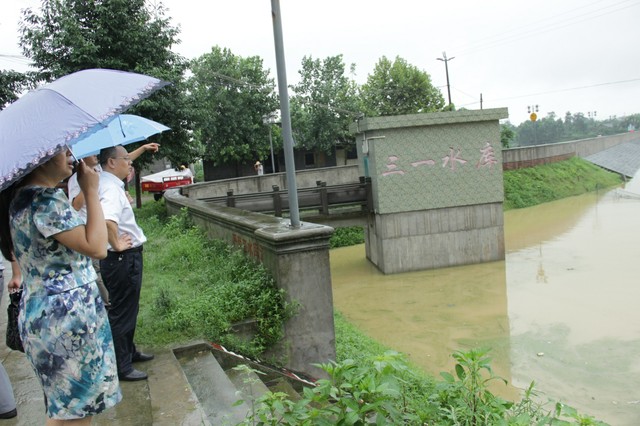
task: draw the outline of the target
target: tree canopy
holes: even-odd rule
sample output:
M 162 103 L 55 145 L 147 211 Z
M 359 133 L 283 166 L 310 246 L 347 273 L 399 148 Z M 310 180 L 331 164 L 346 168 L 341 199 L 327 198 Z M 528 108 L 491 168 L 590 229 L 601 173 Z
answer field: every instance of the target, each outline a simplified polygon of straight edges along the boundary
M 376 64 L 373 73 L 368 76 L 367 82 L 360 88 L 366 114 L 370 116 L 382 116 L 441 111 L 446 104 L 440 91 L 432 85 L 429 74 L 408 63 L 399 56 L 392 62 L 384 56 Z
M 193 110 L 194 130 L 194 137 L 204 148 L 204 159 L 212 161 L 216 164 L 251 161 L 257 158 L 265 158 L 270 151 L 268 135 L 269 127 L 264 124 L 263 117 L 272 114 L 279 106 L 275 90 L 275 82 L 268 76 L 269 71 L 264 69 L 262 59 L 257 56 L 245 58 L 235 55 L 228 49 L 215 46 L 211 51 L 194 60 L 191 65 L 192 77 L 189 78 L 190 102 Z
M 602 120 L 596 120 L 595 116 L 586 116 L 581 112 L 576 113 L 566 112 L 564 119 L 557 117 L 554 112 L 550 112 L 544 117 L 534 122 L 529 120 L 523 122 L 517 127 L 511 126 L 516 134 L 513 142 L 509 146 L 525 146 L 546 144 L 595 137 L 599 135 L 609 135 L 627 132 L 640 128 L 640 113 L 623 117 L 612 117 Z
M 0 111 L 7 105 L 17 100 L 20 93 L 33 87 L 35 76 L 31 73 L 24 73 L 8 70 L 0 70 Z
M 302 59 L 302 66 L 299 72 L 301 78 L 299 83 L 292 87 L 295 94 L 291 100 L 292 122 L 296 143 L 309 150 L 319 150 L 330 153 L 336 145 L 346 147 L 354 144 L 354 138 L 349 131 L 349 125 L 359 113 L 361 109 L 357 93 L 357 84 L 351 79 L 345 75 L 345 66 L 342 55 L 336 55 L 321 60 L 306 56 Z
M 184 97 L 183 76 L 188 62 L 170 50 L 178 41 L 179 28 L 172 26 L 161 2 L 154 3 L 151 7 L 145 0 L 42 0 L 39 10 L 28 8 L 24 10 L 20 30 L 20 44 L 26 57 L 31 59 L 38 70 L 40 80 L 48 81 L 79 70 L 91 68 L 107 68 L 142 73 L 166 80 L 173 83 L 129 111 L 163 123 L 173 130 L 154 139 L 162 144 L 161 154 L 175 164 L 193 161 L 199 150 L 189 143 L 189 118 Z

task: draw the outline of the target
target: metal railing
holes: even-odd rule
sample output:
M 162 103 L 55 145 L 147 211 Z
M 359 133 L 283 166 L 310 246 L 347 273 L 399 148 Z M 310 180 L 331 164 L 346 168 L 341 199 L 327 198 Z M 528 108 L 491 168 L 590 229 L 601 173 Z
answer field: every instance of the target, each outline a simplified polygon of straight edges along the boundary
M 359 183 L 342 184 L 329 186 L 323 181 L 316 181 L 316 187 L 297 189 L 298 201 L 298 208 L 302 211 L 311 211 L 322 216 L 328 216 L 338 208 L 342 210 L 347 207 L 359 207 L 362 212 L 372 211 L 371 178 L 360 177 Z M 277 185 L 272 185 L 272 192 L 265 192 L 245 194 L 234 194 L 233 190 L 228 190 L 226 196 L 212 197 L 199 199 L 208 203 L 238 208 L 244 210 L 274 215 L 280 217 L 289 210 L 289 195 L 287 190 L 283 190 Z

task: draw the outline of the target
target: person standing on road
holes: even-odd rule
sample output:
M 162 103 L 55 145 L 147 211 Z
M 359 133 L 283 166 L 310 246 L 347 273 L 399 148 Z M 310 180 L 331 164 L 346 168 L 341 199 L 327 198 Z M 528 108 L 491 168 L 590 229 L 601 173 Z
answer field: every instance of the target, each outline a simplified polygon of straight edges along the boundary
M 12 386 L 9 378 L 3 365 L 0 362 L 0 419 L 7 419 L 17 417 L 17 408 Z M 20 287 L 21 281 L 21 275 L 16 261 L 11 261 L 12 276 L 11 280 L 6 284 L 9 291 L 15 291 Z M 4 258 L 0 253 L 0 299 L 1 301 L 4 290 Z
M 73 207 L 86 222 L 86 206 L 84 196 L 78 183 L 77 173 L 74 173 L 69 179 L 67 184 L 68 190 L 68 197 Z M 109 294 L 102 280 L 99 263 L 98 259 L 92 259 L 92 263 L 97 274 L 97 284 L 106 307 L 110 308 Z M 128 154 L 132 161 L 139 157 L 143 153 L 147 151 L 156 152 L 159 148 L 159 144 L 155 143 L 147 143 Z M 84 163 L 99 173 L 102 171 L 97 154 L 83 158 Z M 130 202 L 133 200 L 128 197 Z
M 86 222 L 87 213 L 85 199 L 78 182 L 78 175 L 76 171 L 69 179 L 67 183 L 67 187 L 68 197 L 73 207 L 78 213 L 81 218 Z M 96 272 L 97 277 L 96 281 L 102 298 L 106 307 L 110 307 L 109 296 L 100 274 L 99 260 L 95 259 L 92 259 L 92 264 Z M 101 171 L 97 155 L 94 155 L 83 158 L 85 165 L 93 169 L 99 174 Z
M 260 161 L 258 161 L 254 164 L 254 168 L 258 176 L 259 175 L 263 175 L 264 173 L 263 165 L 262 165 Z
M 72 154 L 68 149 L 55 155 L 45 163 L 37 167 L 22 179 L 0 192 L 0 248 L 5 258 L 17 261 L 23 280 L 23 291 L 19 308 L 18 327 L 25 352 L 43 389 L 48 425 L 71 423 L 78 425 L 90 425 L 93 416 L 117 404 L 122 399 L 116 367 L 116 357 L 107 315 L 95 281 L 97 276 L 89 258 L 104 258 L 107 253 L 107 229 L 98 196 L 98 174 L 82 162 L 79 163 L 79 181 L 87 202 L 87 219 L 85 223 L 72 208 L 66 195 L 56 185 L 72 174 Z
M 143 271 L 143 245 L 147 240 L 141 228 L 137 225 L 132 207 L 125 194 L 123 181 L 131 171 L 131 157 L 122 145 L 101 150 L 99 158 L 102 169 L 99 188 L 100 200 L 107 225 L 109 247 L 107 257 L 99 262 L 103 280 L 109 292 L 111 306 L 108 312 L 116 354 L 119 378 L 123 381 L 135 381 L 147 379 L 147 374 L 134 368 L 131 363 L 149 361 L 155 357 L 150 354 L 145 354 L 138 351 L 134 343 L 134 338 L 138 313 Z

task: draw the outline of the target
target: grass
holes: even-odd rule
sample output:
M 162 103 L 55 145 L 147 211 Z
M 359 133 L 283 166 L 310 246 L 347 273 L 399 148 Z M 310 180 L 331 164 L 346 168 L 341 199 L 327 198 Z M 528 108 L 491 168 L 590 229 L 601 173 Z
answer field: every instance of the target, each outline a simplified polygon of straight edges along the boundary
M 141 298 L 136 339 L 140 344 L 152 346 L 172 346 L 197 339 L 204 339 L 222 344 L 233 350 L 255 357 L 282 337 L 282 325 L 293 313 L 292 308 L 286 304 L 282 290 L 277 289 L 272 278 L 263 267 L 246 257 L 241 251 L 233 249 L 224 242 L 209 240 L 201 230 L 192 226 L 185 213 L 167 219 L 164 201 L 146 203 L 137 212 L 137 220 L 148 238 L 145 249 L 144 281 Z M 247 321 L 253 324 L 254 334 L 241 339 L 233 331 L 233 324 Z
M 539 166 L 508 171 L 504 172 L 504 185 L 505 197 L 504 206 L 505 210 L 528 207 L 601 189 L 609 188 L 621 184 L 621 179 L 619 175 L 605 170 L 585 160 L 575 157 L 568 160 Z

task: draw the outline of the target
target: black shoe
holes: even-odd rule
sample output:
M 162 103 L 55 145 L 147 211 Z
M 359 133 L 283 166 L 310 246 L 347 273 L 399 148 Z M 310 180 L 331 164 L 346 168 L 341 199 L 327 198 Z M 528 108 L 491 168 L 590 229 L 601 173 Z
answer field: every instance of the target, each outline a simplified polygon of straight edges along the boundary
M 0 419 L 8 419 L 13 418 L 17 416 L 17 409 L 15 408 L 12 410 L 4 413 L 0 413 Z
M 122 381 L 137 381 L 144 380 L 148 378 L 148 375 L 144 372 L 134 369 L 132 371 L 127 374 L 123 375 L 119 375 L 119 380 Z
M 136 352 L 132 357 L 132 362 L 144 362 L 149 361 L 154 359 L 154 355 L 152 354 L 147 354 L 140 352 Z

